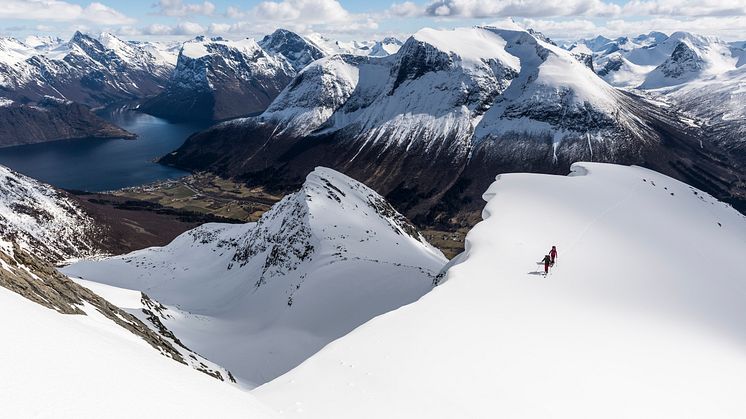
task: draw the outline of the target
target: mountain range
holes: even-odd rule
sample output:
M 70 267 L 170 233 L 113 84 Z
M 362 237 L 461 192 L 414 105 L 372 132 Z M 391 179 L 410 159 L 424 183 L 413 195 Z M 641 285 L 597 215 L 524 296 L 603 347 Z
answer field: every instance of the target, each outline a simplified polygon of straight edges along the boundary
M 195 171 L 208 171 L 283 197 L 255 222 L 227 223 L 128 197 L 60 190 L 0 165 L 0 355 L 8 378 L 0 383 L 3 414 L 12 417 L 361 417 L 654 417 L 739 418 L 744 416 L 746 310 L 741 262 L 746 248 L 745 56 L 742 44 L 681 32 L 612 39 L 601 36 L 561 46 L 537 31 L 506 24 L 447 30 L 423 29 L 405 40 L 342 42 L 280 29 L 258 41 L 200 37 L 178 44 L 124 41 L 108 33 L 95 37 L 77 32 L 69 42 L 51 37 L 0 38 L 0 146 L 88 136 L 126 138 L 132 135 L 95 116 L 95 109 L 117 103 L 168 118 L 228 119 L 190 137 L 160 162 Z M 427 240 L 420 227 L 468 230 L 462 253 L 449 260 Z M 540 261 L 554 245 L 560 253 L 550 266 Z M 220 200 L 230 201 L 238 189 L 221 189 Z M 204 173 L 213 189 L 222 180 Z
M 642 92 L 618 89 L 608 84 L 574 53 L 561 48 L 537 33 L 517 27 L 481 27 L 450 30 L 423 29 L 408 39 L 396 54 L 385 57 L 338 55 L 323 58 L 304 68 L 261 115 L 222 123 L 188 139 L 181 148 L 163 158 L 161 162 L 192 170 L 206 170 L 252 183 L 286 190 L 297 188 L 314 165 L 321 164 L 340 170 L 376 188 L 404 213 L 420 224 L 473 225 L 481 206 L 477 199 L 493 174 L 508 171 L 566 172 L 574 161 L 587 160 L 643 165 L 683 179 L 734 203 L 743 200 L 742 163 L 737 163 L 728 146 L 738 139 L 713 139 L 707 128 L 690 122 L 691 118 L 672 106 L 663 106 Z

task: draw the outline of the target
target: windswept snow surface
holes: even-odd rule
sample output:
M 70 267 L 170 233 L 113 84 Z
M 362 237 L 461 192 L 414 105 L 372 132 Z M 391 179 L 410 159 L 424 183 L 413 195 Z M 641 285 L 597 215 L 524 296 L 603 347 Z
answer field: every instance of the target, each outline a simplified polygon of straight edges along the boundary
M 416 300 L 432 289 L 436 275 L 446 262 L 441 252 L 430 246 L 420 234 L 379 195 L 359 182 L 329 169 L 317 168 L 308 178 L 301 190 L 284 198 L 256 223 L 242 225 L 207 224 L 185 233 L 164 248 L 152 248 L 105 260 L 80 262 L 63 270 L 66 274 L 117 287 L 140 290 L 167 306 L 173 317 L 161 319 L 189 348 L 228 369 L 245 385 L 251 387 L 264 383 L 288 371 L 329 343 L 376 316 Z
M 519 57 L 514 56 L 505 51 L 507 43 L 498 33 L 474 28 L 459 28 L 451 30 L 441 30 L 429 28 L 424 28 L 414 34 L 413 38 L 431 45 L 439 50 L 456 55 L 461 63 L 466 66 L 483 65 L 484 61 L 494 59 L 506 64 L 510 67 L 516 69 L 520 68 Z
M 0 332 L 3 338 L 0 360 L 4 379 L 0 381 L 0 399 L 2 416 L 9 418 L 122 418 L 145 417 L 190 418 L 266 418 L 275 416 L 249 394 L 162 356 L 143 340 L 91 309 L 88 316 L 63 315 L 31 302 L 8 290 L 0 287 Z
M 558 418 L 743 418 L 746 414 L 743 390 L 746 386 L 746 283 L 742 268 L 746 245 L 746 219 L 732 208 L 683 183 L 642 168 L 578 162 L 569 177 L 532 174 L 501 174 L 485 194 L 484 220 L 467 235 L 466 251 L 454 261 L 443 284 L 415 303 L 379 317 L 332 344 L 289 373 L 253 392 L 287 417 L 329 418 L 354 416 L 358 418 L 402 417 L 451 418 L 457 417 Z M 537 263 L 553 244 L 559 247 L 558 263 L 547 278 L 540 275 Z

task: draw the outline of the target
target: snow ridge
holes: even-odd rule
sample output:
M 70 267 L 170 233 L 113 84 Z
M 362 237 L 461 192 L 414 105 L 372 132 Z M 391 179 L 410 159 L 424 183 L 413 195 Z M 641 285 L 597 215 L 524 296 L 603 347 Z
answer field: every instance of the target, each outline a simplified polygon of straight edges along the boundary
M 746 382 L 744 351 L 746 309 L 742 303 L 745 286 L 740 266 L 746 247 L 746 218 L 731 207 L 690 186 L 644 168 L 578 162 L 569 177 L 521 173 L 500 175 L 485 194 L 484 220 L 468 233 L 466 250 L 448 270 L 444 283 L 417 302 L 376 318 L 329 345 L 294 370 L 253 391 L 258 398 L 290 417 L 325 418 L 354 414 L 360 418 L 400 417 L 517 417 L 524 418 L 609 416 L 609 406 L 614 406 L 613 417 L 741 417 L 745 406 L 736 393 Z M 559 248 L 558 262 L 546 278 L 537 263 L 553 244 Z

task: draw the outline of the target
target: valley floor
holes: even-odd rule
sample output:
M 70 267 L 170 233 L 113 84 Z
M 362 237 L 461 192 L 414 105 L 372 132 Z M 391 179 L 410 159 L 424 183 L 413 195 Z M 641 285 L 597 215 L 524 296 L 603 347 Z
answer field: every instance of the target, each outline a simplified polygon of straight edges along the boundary
M 115 197 L 149 202 L 160 206 L 244 222 L 256 221 L 277 202 L 283 197 L 279 194 L 271 193 L 260 187 L 248 187 L 241 183 L 212 174 L 202 172 L 178 179 L 162 181 L 140 186 L 112 191 L 106 194 Z M 449 229 L 441 227 L 420 226 L 424 237 L 434 246 L 443 252 L 446 257 L 453 258 L 464 250 L 464 240 L 469 228 Z

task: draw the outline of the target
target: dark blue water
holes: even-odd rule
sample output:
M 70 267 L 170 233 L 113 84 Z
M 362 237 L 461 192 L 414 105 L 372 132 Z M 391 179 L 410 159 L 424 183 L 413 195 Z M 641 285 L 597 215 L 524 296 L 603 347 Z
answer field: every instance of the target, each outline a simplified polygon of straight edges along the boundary
M 138 138 L 134 140 L 114 139 L 109 140 L 93 139 L 67 140 L 6 148 L 0 148 L 0 164 L 7 166 L 19 172 L 61 188 L 92 191 L 103 191 L 144 184 L 159 180 L 179 178 L 188 173 L 158 164 L 154 160 L 178 148 L 190 134 L 206 128 L 206 124 L 186 123 L 173 123 L 145 114 L 130 110 L 125 107 L 105 109 L 99 112 L 100 116 L 129 131 L 138 134 Z

